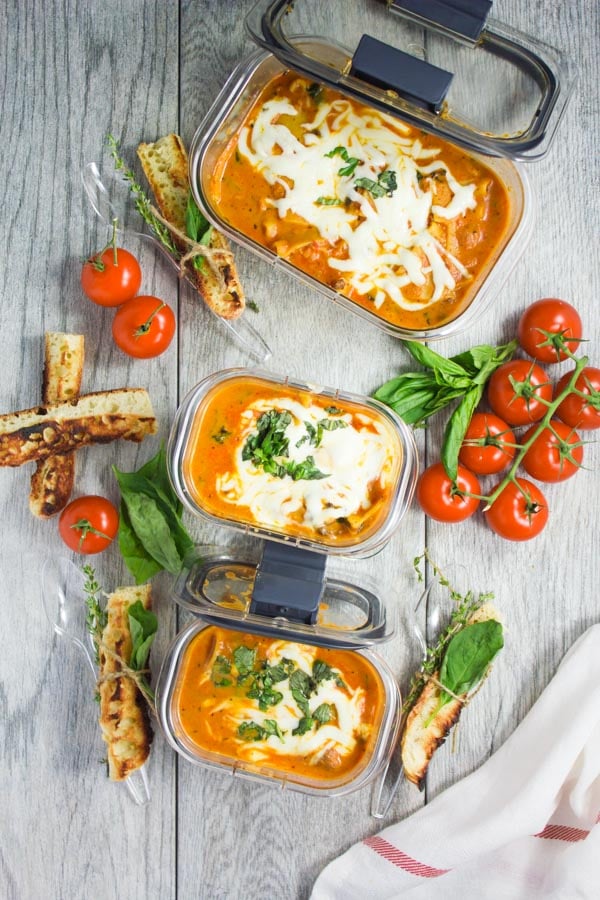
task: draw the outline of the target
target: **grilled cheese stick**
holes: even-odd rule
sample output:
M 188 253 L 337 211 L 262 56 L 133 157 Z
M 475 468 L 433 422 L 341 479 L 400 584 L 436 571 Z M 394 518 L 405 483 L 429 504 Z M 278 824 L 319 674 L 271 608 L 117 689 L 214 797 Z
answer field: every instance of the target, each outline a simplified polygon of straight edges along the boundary
M 404 773 L 408 779 L 422 789 L 428 766 L 435 751 L 445 740 L 451 728 L 458 721 L 464 704 L 458 700 L 452 699 L 446 704 L 431 718 L 437 707 L 441 692 L 439 687 L 430 679 L 425 685 L 417 701 L 408 714 L 401 740 L 401 753 Z M 468 624 L 483 621 L 501 619 L 492 605 L 488 603 L 484 605 L 471 616 Z M 435 671 L 434 677 L 439 680 L 439 671 Z
M 44 403 L 72 399 L 79 395 L 83 371 L 84 355 L 84 339 L 82 335 L 56 333 L 45 333 L 44 366 L 42 388 L 42 399 Z M 31 512 L 38 517 L 48 518 L 61 511 L 67 503 L 72 492 L 75 475 L 75 454 L 71 452 L 52 455 L 39 462 L 31 479 L 29 504 Z
M 186 234 L 186 212 L 189 194 L 188 163 L 187 153 L 180 137 L 175 134 L 169 134 L 154 143 L 143 143 L 139 145 L 137 153 L 162 215 L 169 222 L 182 233 Z M 245 305 L 244 293 L 239 280 L 228 239 L 213 227 L 208 247 L 213 250 L 229 251 L 226 260 L 216 259 L 215 263 L 220 273 L 221 280 L 206 261 L 201 270 L 193 269 L 197 290 L 210 308 L 222 318 L 233 319 L 243 312 Z M 183 255 L 190 249 L 188 245 L 176 241 Z
M 148 757 L 153 737 L 146 704 L 135 682 L 126 675 L 106 680 L 101 680 L 121 671 L 121 663 L 108 652 L 100 648 L 99 656 L 100 670 L 100 722 L 103 738 L 107 745 L 109 776 L 111 780 L 122 781 L 133 771 L 142 766 Z M 151 607 L 150 584 L 139 587 L 126 587 L 118 589 L 107 598 L 107 623 L 102 633 L 102 645 L 125 661 L 130 660 L 132 645 L 127 612 L 129 607 L 139 600 L 147 610 Z
M 140 442 L 147 435 L 156 432 L 156 421 L 148 393 L 144 389 L 130 388 L 86 394 L 68 402 L 57 402 L 14 413 L 0 415 L 0 466 L 18 466 L 30 461 L 42 460 L 58 453 L 67 453 L 93 443 L 108 443 L 119 438 Z

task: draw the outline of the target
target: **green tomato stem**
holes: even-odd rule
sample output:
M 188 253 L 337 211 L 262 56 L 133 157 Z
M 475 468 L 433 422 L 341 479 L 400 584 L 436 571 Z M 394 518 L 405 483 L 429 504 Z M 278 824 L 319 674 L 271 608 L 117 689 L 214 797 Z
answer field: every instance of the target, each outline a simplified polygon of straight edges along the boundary
M 521 450 L 516 454 L 512 464 L 505 477 L 490 495 L 480 498 L 487 501 L 484 511 L 488 510 L 510 482 L 516 482 L 515 475 L 526 453 L 545 428 L 547 428 L 555 412 L 565 398 L 574 391 L 574 386 L 582 370 L 588 365 L 589 359 L 585 356 L 580 358 L 572 357 L 576 364 L 569 382 L 561 393 L 556 396 L 553 401 L 549 401 L 547 410 L 544 416 L 539 422 L 530 438 L 521 446 Z

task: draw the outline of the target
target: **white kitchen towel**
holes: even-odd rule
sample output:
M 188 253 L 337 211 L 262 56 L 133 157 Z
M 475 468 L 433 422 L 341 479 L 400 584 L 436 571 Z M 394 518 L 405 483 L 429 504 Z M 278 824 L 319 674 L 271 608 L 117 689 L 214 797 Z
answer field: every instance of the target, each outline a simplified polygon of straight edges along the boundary
M 417 900 L 573 900 L 600 900 L 600 625 L 593 626 L 579 639 L 565 656 L 553 680 L 509 739 L 482 767 L 438 796 L 433 802 L 401 822 L 356 845 L 326 867 L 315 884 L 310 900 L 389 900 L 409 894 Z

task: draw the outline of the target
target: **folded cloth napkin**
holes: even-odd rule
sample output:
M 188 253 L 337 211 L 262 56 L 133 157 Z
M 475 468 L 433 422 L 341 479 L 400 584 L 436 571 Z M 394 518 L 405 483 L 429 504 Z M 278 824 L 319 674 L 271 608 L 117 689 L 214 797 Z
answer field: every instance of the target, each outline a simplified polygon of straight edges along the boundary
M 565 656 L 553 680 L 509 739 L 482 767 L 438 796 L 433 802 L 411 816 L 356 845 L 325 868 L 315 884 L 310 900 L 380 900 L 405 896 L 443 900 L 569 900 L 600 897 L 600 625 L 593 626 L 579 639 Z

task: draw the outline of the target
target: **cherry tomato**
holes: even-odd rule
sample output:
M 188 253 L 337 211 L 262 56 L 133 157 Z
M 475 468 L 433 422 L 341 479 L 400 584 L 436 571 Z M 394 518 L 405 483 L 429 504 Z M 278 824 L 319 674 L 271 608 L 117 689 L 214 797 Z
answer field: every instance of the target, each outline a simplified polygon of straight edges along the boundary
M 538 365 L 525 360 L 512 360 L 501 365 L 492 375 L 488 384 L 488 401 L 493 411 L 502 419 L 511 425 L 524 425 L 537 421 L 543 417 L 552 398 L 552 384 L 548 381 L 545 371 Z
M 142 274 L 138 261 L 131 253 L 121 248 L 115 248 L 109 247 L 98 256 L 92 258 L 84 263 L 81 275 L 81 285 L 86 296 L 96 304 L 106 307 L 116 307 L 136 296 L 141 284 Z M 117 260 L 115 264 L 115 251 Z
M 575 308 L 565 301 L 552 298 L 545 298 L 537 301 L 527 308 L 518 322 L 518 340 L 524 351 L 537 360 L 546 363 L 555 363 L 568 357 L 561 348 L 562 339 L 574 338 L 575 340 L 565 342 L 569 351 L 573 353 L 577 351 L 582 334 L 582 325 L 580 317 Z
M 61 513 L 59 520 L 59 532 L 63 541 L 70 549 L 83 554 L 94 554 L 105 550 L 113 540 L 118 532 L 119 520 L 118 511 L 110 501 L 100 496 L 94 495 L 80 497 L 70 502 Z
M 138 358 L 149 358 L 157 356 L 164 352 L 170 344 L 176 329 L 175 317 L 172 309 L 156 296 L 140 295 L 128 301 L 117 310 L 113 322 L 112 331 L 114 340 L 118 347 L 130 356 Z
M 492 413 L 475 413 L 472 418 L 467 429 L 464 440 L 459 453 L 459 461 L 471 471 L 479 475 L 485 475 L 498 473 L 507 466 L 514 457 L 516 441 L 514 433 L 504 421 Z
M 451 481 L 444 468 L 443 464 L 439 462 L 429 467 L 424 471 L 419 480 L 416 493 L 418 501 L 425 514 L 438 521 L 445 522 L 457 522 L 465 520 L 475 512 L 480 502 L 476 497 L 465 496 L 462 492 L 481 494 L 480 483 L 476 476 L 464 467 L 459 465 L 456 484 Z
M 526 479 L 518 478 L 513 482 L 509 482 L 490 508 L 483 512 L 488 524 L 493 531 L 505 539 L 515 541 L 525 541 L 537 536 L 545 527 L 548 517 L 548 507 L 545 497 L 536 485 Z
M 571 427 L 557 420 L 551 420 L 549 427 L 544 429 L 532 444 L 520 463 L 528 474 L 539 481 L 550 483 L 563 481 L 576 474 L 583 461 L 583 448 L 578 435 Z M 537 426 L 533 426 L 523 437 L 524 444 L 531 438 Z
M 583 430 L 587 430 L 600 428 L 600 369 L 592 367 L 585 367 L 580 374 L 575 384 L 576 390 L 581 392 L 584 396 L 573 393 L 567 396 L 557 409 L 556 414 L 562 421 L 571 426 Z M 572 370 L 563 376 L 558 382 L 555 389 L 555 398 L 565 389 L 573 374 Z

